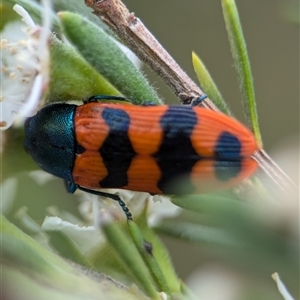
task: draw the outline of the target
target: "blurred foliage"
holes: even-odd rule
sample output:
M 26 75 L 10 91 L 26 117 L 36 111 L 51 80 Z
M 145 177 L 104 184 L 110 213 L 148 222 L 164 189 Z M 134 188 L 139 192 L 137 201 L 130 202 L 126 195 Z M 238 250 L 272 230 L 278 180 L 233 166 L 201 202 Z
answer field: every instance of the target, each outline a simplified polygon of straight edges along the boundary
M 82 202 L 80 195 L 67 195 L 59 179 L 49 179 L 40 184 L 29 172 L 38 168 L 23 150 L 23 130 L 14 128 L 6 132 L 3 137 L 5 150 L 1 157 L 2 183 L 13 176 L 16 180 L 12 190 L 17 194 L 11 200 L 8 194 L 2 193 L 2 212 L 6 217 L 1 220 L 1 240 L 2 254 L 1 261 L 4 295 L 13 299 L 30 298 L 35 295 L 36 299 L 83 299 L 121 299 L 145 299 L 149 297 L 159 300 L 158 291 L 174 294 L 177 298 L 193 299 L 193 296 L 177 276 L 167 251 L 155 232 L 180 239 L 184 244 L 191 243 L 197 248 L 197 258 L 186 252 L 183 259 L 195 260 L 200 257 L 202 264 L 213 261 L 238 273 L 243 279 L 241 300 L 254 299 L 282 299 L 270 277 L 273 272 L 278 272 L 292 294 L 298 297 L 299 273 L 299 220 L 297 202 L 292 197 L 281 204 L 271 202 L 267 199 L 247 199 L 242 202 L 230 192 L 211 195 L 198 195 L 173 198 L 172 202 L 185 209 L 179 219 L 166 220 L 152 229 L 147 225 L 147 209 L 146 204 L 141 213 L 134 216 L 136 223 L 128 225 L 124 222 L 114 222 L 103 215 L 102 224 L 92 224 L 78 209 L 78 202 Z M 113 51 L 106 49 L 108 59 L 99 67 L 94 68 L 93 62 L 99 53 L 87 60 L 98 41 L 85 41 L 76 35 L 80 31 L 78 27 L 83 17 L 76 15 L 60 14 L 63 30 L 56 16 L 55 25 L 58 30 L 58 39 L 63 31 L 80 52 L 53 38 L 52 51 L 53 69 L 49 100 L 83 99 L 93 93 L 122 94 L 141 103 L 145 93 L 147 99 L 159 103 L 159 99 L 151 84 L 146 82 L 143 75 L 123 55 L 121 62 L 116 58 L 117 63 L 111 74 L 110 66 L 113 61 L 111 54 L 119 56 L 114 43 L 109 45 Z M 59 217 L 81 227 L 95 225 L 99 240 L 99 244 L 87 253 L 83 253 L 72 238 L 59 230 L 45 230 L 41 225 L 46 215 L 50 215 L 55 211 Z M 96 30 L 105 36 L 111 32 L 87 10 L 72 1 L 54 1 L 58 10 L 65 9 L 82 14 L 99 27 Z M 5 0 L 1 6 L 3 18 L 1 26 L 17 17 L 6 4 L 12 1 Z M 39 7 L 35 2 L 22 0 L 17 2 L 22 4 L 39 19 Z M 90 29 L 85 29 L 84 35 L 87 39 L 99 33 L 88 34 Z M 126 288 L 105 275 L 111 276 L 131 288 Z M 21 209 L 25 205 L 29 214 Z M 78 229 L 78 236 L 85 234 Z M 123 80 L 116 83 L 121 75 Z M 95 241 L 87 238 L 87 243 Z M 105 72 L 99 71 L 106 66 Z M 68 263 L 60 257 L 67 259 Z

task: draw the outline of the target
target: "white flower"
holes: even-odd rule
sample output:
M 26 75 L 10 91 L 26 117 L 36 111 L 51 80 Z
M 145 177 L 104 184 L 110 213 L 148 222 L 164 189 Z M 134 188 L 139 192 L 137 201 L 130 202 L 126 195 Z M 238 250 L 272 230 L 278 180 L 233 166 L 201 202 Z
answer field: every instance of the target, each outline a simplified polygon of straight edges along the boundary
M 112 194 L 118 194 L 124 202 L 133 216 L 133 219 L 137 218 L 144 210 L 147 206 L 147 217 L 149 226 L 157 225 L 161 220 L 167 217 L 172 217 L 178 215 L 182 209 L 173 204 L 168 197 L 160 195 L 151 196 L 149 193 L 128 191 L 129 190 L 109 189 L 101 189 L 101 192 L 104 192 Z M 97 217 L 100 211 L 107 211 L 116 219 L 125 219 L 125 214 L 117 201 L 107 198 L 97 196 L 84 192 L 78 191 L 82 194 L 80 199 L 81 203 L 78 208 L 83 217 L 93 223 L 97 226 Z
M 161 195 L 156 195 L 154 196 L 153 197 L 153 201 L 151 201 L 148 210 L 148 224 L 151 228 L 152 227 L 160 223 L 163 219 L 168 218 L 174 217 L 180 214 L 182 210 L 183 209 L 177 206 L 172 203 L 169 197 Z
M 91 226 L 80 226 L 76 224 L 73 224 L 67 221 L 65 221 L 57 217 L 46 217 L 42 225 L 42 229 L 46 231 L 60 231 L 66 235 L 76 246 L 83 254 L 88 254 L 95 247 L 99 244 L 103 243 L 105 239 L 104 237 L 97 227 Z
M 80 226 L 80 221 L 60 215 L 63 219 L 56 217 L 46 217 L 42 226 L 42 229 L 46 231 L 62 231 L 76 246 L 83 254 L 88 255 L 96 247 L 103 244 L 105 241 L 105 237 L 99 229 L 99 224 L 104 223 L 111 219 L 126 220 L 126 216 L 119 205 L 118 202 L 111 199 L 97 196 L 84 192 L 78 191 L 82 197 L 81 198 L 81 203 L 79 206 L 79 211 L 90 226 Z M 154 203 L 153 197 L 147 193 L 127 191 L 128 190 L 116 190 L 111 189 L 107 190 L 101 190 L 101 191 L 114 194 L 118 194 L 123 201 L 125 202 L 133 216 L 133 219 L 137 218 L 144 210 L 147 205 L 147 212 L 148 222 L 152 225 L 156 224 L 161 218 L 179 213 L 180 209 L 171 203 L 167 197 L 163 197 Z M 59 212 L 55 212 L 56 216 Z
M 14 10 L 24 19 L 22 19 L 26 26 L 22 29 L 19 23 L 10 23 L 5 27 L 0 44 L 1 56 L 0 116 L 0 129 L 4 130 L 11 126 L 18 116 L 31 116 L 34 114 L 42 94 L 48 86 L 49 60 L 48 43 L 50 23 L 46 16 L 44 22 L 48 27 L 37 27 L 26 11 L 19 5 L 15 5 Z M 44 11 L 50 11 L 46 6 Z M 18 37 L 18 40 L 13 40 L 12 38 Z M 5 39 L 6 36 L 10 39 Z

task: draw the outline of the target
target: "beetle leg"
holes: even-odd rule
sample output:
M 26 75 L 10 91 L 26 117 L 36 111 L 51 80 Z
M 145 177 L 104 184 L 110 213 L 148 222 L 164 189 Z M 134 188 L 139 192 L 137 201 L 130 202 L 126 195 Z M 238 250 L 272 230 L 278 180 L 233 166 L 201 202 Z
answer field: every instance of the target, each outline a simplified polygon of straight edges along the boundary
M 69 193 L 73 193 L 78 189 L 88 193 L 93 194 L 99 196 L 106 197 L 111 199 L 117 201 L 124 212 L 126 216 L 127 220 L 133 221 L 132 216 L 132 215 L 129 210 L 125 203 L 121 199 L 118 195 L 104 192 L 92 190 L 82 187 L 78 185 L 73 182 L 65 181 L 65 184 L 67 189 Z
M 202 96 L 198 97 L 193 99 L 191 103 L 191 106 L 197 106 L 201 103 L 203 103 L 201 102 L 207 98 L 207 95 L 206 94 L 202 94 Z
M 64 183 L 66 190 L 67 188 L 68 193 L 69 193 L 73 194 L 76 190 L 78 186 L 73 182 L 65 180 L 64 179 Z

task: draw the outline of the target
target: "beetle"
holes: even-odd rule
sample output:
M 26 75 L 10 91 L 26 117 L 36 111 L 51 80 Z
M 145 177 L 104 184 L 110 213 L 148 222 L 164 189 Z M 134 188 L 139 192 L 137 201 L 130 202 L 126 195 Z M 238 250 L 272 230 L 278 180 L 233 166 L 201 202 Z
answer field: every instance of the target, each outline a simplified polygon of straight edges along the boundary
M 124 97 L 100 95 L 91 98 L 79 106 L 66 103 L 56 103 L 45 106 L 34 116 L 25 121 L 25 148 L 40 167 L 45 171 L 63 179 L 67 182 L 68 190 L 73 193 L 77 188 L 96 195 L 107 196 L 119 202 L 128 219 L 132 219 L 131 213 L 119 196 L 102 192 L 101 189 L 114 188 L 147 192 L 155 194 L 204 193 L 233 186 L 251 175 L 257 168 L 257 162 L 251 157 L 258 148 L 253 134 L 243 125 L 229 116 L 197 106 L 207 95 L 198 98 L 190 105 L 147 105 L 139 106 L 126 103 Z M 101 102 L 97 100 L 107 100 L 112 102 Z

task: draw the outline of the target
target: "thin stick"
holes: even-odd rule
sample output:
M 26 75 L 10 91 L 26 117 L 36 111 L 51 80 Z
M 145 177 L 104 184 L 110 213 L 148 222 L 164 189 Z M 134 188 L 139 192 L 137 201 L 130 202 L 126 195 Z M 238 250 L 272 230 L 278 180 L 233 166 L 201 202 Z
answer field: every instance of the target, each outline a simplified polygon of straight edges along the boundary
M 161 77 L 174 93 L 174 94 L 178 96 L 184 104 L 189 103 L 196 97 L 202 96 L 204 93 L 187 75 L 147 29 L 139 19 L 135 17 L 133 13 L 130 13 L 121 1 L 117 0 L 102 1 L 92 0 L 86 0 L 85 3 L 93 9 L 95 14 L 101 18 L 120 38 L 124 44 L 125 44 L 160 77 Z M 217 107 L 209 100 L 206 99 L 202 106 L 218 111 Z
M 294 195 L 299 192 L 298 188 L 294 182 L 290 179 L 288 175 L 284 173 L 284 172 L 272 159 L 265 151 L 264 149 L 260 149 L 257 153 L 255 153 L 253 157 L 258 163 L 261 168 L 268 177 L 276 184 L 279 189 L 289 196 Z M 294 198 L 297 199 L 297 197 Z
M 189 103 L 196 97 L 203 95 L 204 93 L 187 75 L 147 29 L 139 19 L 135 17 L 133 13 L 130 13 L 124 4 L 119 0 L 85 0 L 86 5 L 93 9 L 93 13 L 103 20 L 136 55 L 150 67 L 157 75 L 161 77 L 174 93 L 185 104 Z M 278 188 L 288 195 L 297 192 L 297 187 L 292 181 L 268 155 L 263 149 L 254 154 L 254 159 L 258 162 L 261 168 L 268 177 L 275 183 Z M 207 108 L 216 111 L 220 111 L 208 98 L 203 101 L 201 105 Z

